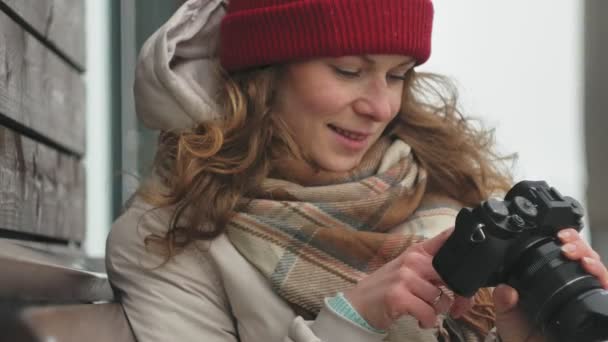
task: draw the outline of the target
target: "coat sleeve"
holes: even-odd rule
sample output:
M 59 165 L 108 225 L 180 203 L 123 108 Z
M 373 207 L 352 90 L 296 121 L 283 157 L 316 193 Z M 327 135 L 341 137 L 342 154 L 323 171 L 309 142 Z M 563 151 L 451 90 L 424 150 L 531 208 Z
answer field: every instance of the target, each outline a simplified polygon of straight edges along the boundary
M 118 298 L 122 304 L 135 336 L 139 342 L 156 341 L 184 341 L 233 342 L 238 341 L 234 320 L 222 287 L 218 285 L 217 273 L 213 268 L 213 264 L 205 259 L 204 252 L 197 248 L 188 248 L 170 261 L 163 265 L 164 258 L 158 254 L 146 250 L 144 238 L 151 233 L 159 233 L 166 229 L 163 225 L 164 220 L 154 213 L 132 205 L 114 224 L 107 241 L 106 252 L 106 260 L 108 276 Z
M 359 342 L 381 342 L 386 335 L 372 332 L 356 324 L 337 314 L 327 306 L 325 306 L 314 321 L 306 321 L 300 317 L 296 317 L 293 321 L 289 329 L 289 335 L 285 338 L 284 342 L 336 342 L 340 341 Z

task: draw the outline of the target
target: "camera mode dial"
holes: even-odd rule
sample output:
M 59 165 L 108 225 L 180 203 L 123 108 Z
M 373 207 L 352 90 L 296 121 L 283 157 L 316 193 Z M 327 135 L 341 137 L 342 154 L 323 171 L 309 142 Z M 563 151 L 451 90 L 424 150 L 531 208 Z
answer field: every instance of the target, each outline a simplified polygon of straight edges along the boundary
M 484 202 L 483 208 L 488 212 L 490 216 L 498 220 L 505 219 L 509 215 L 509 211 L 507 207 L 503 201 L 493 198 L 491 198 Z
M 522 196 L 515 196 L 511 203 L 512 210 L 516 212 L 520 217 L 526 220 L 531 220 L 535 219 L 538 215 L 538 211 L 536 206 L 531 201 L 526 198 Z

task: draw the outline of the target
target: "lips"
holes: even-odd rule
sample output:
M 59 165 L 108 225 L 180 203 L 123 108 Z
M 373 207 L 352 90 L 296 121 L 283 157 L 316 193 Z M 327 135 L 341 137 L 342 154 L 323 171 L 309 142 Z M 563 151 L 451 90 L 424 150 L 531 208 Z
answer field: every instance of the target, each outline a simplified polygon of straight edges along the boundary
M 335 132 L 349 139 L 357 141 L 361 141 L 366 139 L 366 138 L 372 134 L 368 134 L 349 130 L 341 128 L 331 124 L 327 125 Z

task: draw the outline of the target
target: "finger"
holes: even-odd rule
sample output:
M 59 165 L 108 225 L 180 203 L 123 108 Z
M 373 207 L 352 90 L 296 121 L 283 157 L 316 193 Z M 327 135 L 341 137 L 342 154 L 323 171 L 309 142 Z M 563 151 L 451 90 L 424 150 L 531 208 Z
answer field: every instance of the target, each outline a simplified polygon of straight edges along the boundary
M 415 271 L 418 276 L 431 282 L 436 283 L 436 285 L 442 285 L 443 281 L 435 269 L 432 264 L 432 257 L 424 252 L 421 248 L 414 248 L 414 250 L 410 250 L 403 253 L 400 259 L 401 263 L 400 268 L 407 268 Z
M 573 228 L 567 228 L 559 231 L 557 235 L 560 240 L 563 244 L 576 240 L 580 238 L 578 231 Z
M 561 241 L 569 241 L 561 247 L 563 252 L 568 259 L 581 261 L 584 269 L 590 274 L 596 277 L 604 289 L 608 288 L 608 272 L 605 265 L 601 261 L 599 254 L 591 248 L 587 242 L 580 237 L 580 234 L 566 230 L 566 236 L 562 238 L 563 234 L 559 237 Z
M 518 295 L 516 290 L 509 286 L 504 284 L 500 284 L 494 289 L 493 293 L 493 297 L 495 305 L 496 314 L 505 314 L 510 312 L 514 310 L 518 301 Z
M 442 292 L 441 292 L 437 300 L 435 301 L 434 299 L 433 308 L 434 308 L 436 313 L 438 314 L 447 313 L 450 309 L 454 301 L 451 297 L 446 294 Z
M 433 302 L 442 292 L 438 287 L 429 281 L 420 276 L 414 269 L 408 267 L 404 267 L 399 270 L 399 280 L 406 291 L 410 292 L 416 296 L 416 297 L 420 298 L 430 304 L 434 303 Z
M 424 241 L 420 243 L 420 245 L 424 252 L 431 256 L 435 255 L 443 245 L 452 233 L 454 229 L 454 227 L 445 230 L 439 234 L 432 238 Z
M 589 257 L 599 261 L 600 257 L 598 253 L 593 250 L 585 240 L 578 238 L 580 239 L 574 239 L 567 243 L 562 246 L 561 248 L 566 257 L 572 260 L 580 260 L 585 257 Z
M 435 309 L 430 305 L 426 302 L 410 293 L 406 294 L 408 295 L 402 297 L 403 301 L 400 305 L 403 309 L 403 314 L 408 314 L 412 316 L 419 321 L 420 328 L 427 329 L 434 327 L 437 321 L 437 315 Z
M 602 285 L 603 289 L 608 289 L 608 271 L 605 265 L 601 262 L 593 258 L 587 257 L 583 257 L 582 262 L 583 268 L 589 273 L 595 276 L 599 280 Z

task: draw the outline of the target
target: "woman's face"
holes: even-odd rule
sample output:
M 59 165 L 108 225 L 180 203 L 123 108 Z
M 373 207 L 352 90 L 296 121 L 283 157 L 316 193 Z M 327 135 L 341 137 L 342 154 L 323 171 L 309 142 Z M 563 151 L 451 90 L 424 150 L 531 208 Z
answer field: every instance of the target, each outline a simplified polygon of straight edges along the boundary
M 415 64 L 411 57 L 392 55 L 366 55 L 334 58 L 321 58 L 290 64 L 285 67 L 285 72 L 279 84 L 276 105 L 273 111 L 284 120 L 293 134 L 295 141 L 305 155 L 323 169 L 330 171 L 347 171 L 357 166 L 366 152 L 378 139 L 385 128 L 396 115 L 401 106 L 405 74 Z

